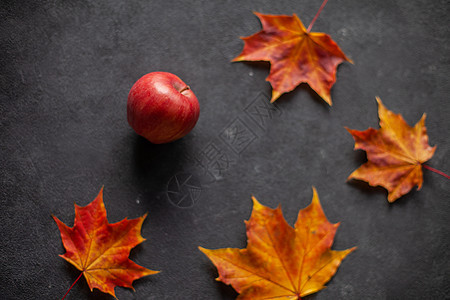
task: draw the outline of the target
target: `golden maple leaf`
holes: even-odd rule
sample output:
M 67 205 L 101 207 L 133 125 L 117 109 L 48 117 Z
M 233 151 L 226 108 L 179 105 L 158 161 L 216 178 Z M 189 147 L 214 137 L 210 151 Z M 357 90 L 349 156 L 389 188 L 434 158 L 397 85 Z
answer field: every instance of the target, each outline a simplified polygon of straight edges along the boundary
M 336 79 L 336 70 L 338 65 L 344 61 L 350 61 L 328 34 L 322 33 L 308 32 L 296 14 L 292 16 L 280 15 L 266 15 L 255 12 L 256 16 L 260 19 L 263 29 L 259 32 L 248 37 L 242 37 L 245 43 L 243 52 L 232 61 L 269 61 L 271 65 L 270 73 L 266 80 L 270 82 L 273 88 L 271 102 L 275 101 L 284 93 L 292 91 L 297 86 L 302 83 L 307 83 L 323 100 L 332 105 L 330 90 Z
M 133 289 L 132 282 L 141 277 L 157 273 L 159 271 L 153 271 L 136 264 L 128 258 L 131 249 L 145 240 L 140 233 L 142 224 L 147 215 L 134 219 L 126 219 L 113 224 L 109 224 L 106 217 L 106 210 L 103 201 L 103 187 L 97 196 L 89 205 L 82 207 L 75 205 L 75 219 L 73 227 L 69 227 L 53 215 L 60 231 L 63 244 L 66 250 L 65 254 L 60 256 L 80 270 L 86 279 L 91 291 L 96 288 L 115 297 L 114 286 L 127 287 Z
M 337 270 L 341 262 L 354 248 L 341 251 L 330 250 L 339 224 L 331 224 L 324 214 L 315 188 L 313 188 L 313 195 L 312 204 L 300 211 L 294 228 L 287 224 L 281 212 L 281 208 L 272 209 L 260 204 L 253 196 L 253 211 L 250 219 L 246 222 L 248 242 L 247 249 L 228 248 L 213 250 L 199 248 L 213 263 L 217 267 L 219 275 L 218 280 L 231 285 L 240 294 L 238 299 L 296 299 L 316 292 L 324 288 L 324 284 L 330 280 Z
M 392 202 L 407 193 L 417 184 L 419 190 L 423 184 L 422 164 L 430 159 L 434 154 L 436 146 L 432 147 L 428 144 L 428 137 L 425 125 L 426 114 L 423 115 L 419 122 L 413 127 L 409 126 L 405 121 L 400 114 L 395 114 L 387 109 L 377 96 L 380 129 L 376 129 L 370 128 L 364 131 L 353 130 L 346 128 L 352 135 L 355 141 L 355 145 L 354 149 L 361 149 L 366 151 L 368 162 L 364 164 L 350 175 L 348 179 L 356 179 L 366 181 L 372 186 L 382 186 L 388 190 L 388 201 Z

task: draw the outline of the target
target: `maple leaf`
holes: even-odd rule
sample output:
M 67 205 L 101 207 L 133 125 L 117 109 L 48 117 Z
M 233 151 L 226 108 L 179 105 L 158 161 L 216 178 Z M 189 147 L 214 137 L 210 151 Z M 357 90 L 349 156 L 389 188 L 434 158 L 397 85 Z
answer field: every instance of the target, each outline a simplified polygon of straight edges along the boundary
M 352 178 L 368 182 L 372 186 L 382 186 L 388 190 L 388 201 L 393 202 L 403 195 L 409 192 L 413 187 L 417 185 L 419 190 L 423 184 L 422 168 L 422 164 L 430 159 L 435 152 L 436 146 L 432 147 L 428 144 L 428 137 L 425 125 L 426 114 L 423 115 L 419 122 L 413 127 L 409 126 L 405 121 L 400 114 L 395 114 L 384 106 L 381 100 L 377 97 L 380 130 L 370 128 L 364 131 L 353 130 L 346 128 L 352 135 L 355 141 L 355 150 L 361 149 L 366 151 L 368 161 L 352 173 L 348 178 L 348 180 Z
M 336 70 L 338 65 L 344 61 L 352 62 L 345 55 L 331 37 L 324 33 L 308 32 L 296 14 L 292 16 L 282 15 L 266 15 L 255 12 L 256 16 L 260 19 L 263 29 L 259 32 L 248 37 L 241 37 L 244 41 L 244 48 L 240 55 L 233 59 L 233 61 L 269 61 L 271 65 L 270 73 L 266 80 L 270 82 L 273 88 L 271 102 L 275 101 L 284 93 L 292 91 L 295 87 L 302 83 L 307 83 L 323 100 L 332 105 L 330 90 L 336 79 Z
M 337 270 L 341 262 L 356 247 L 342 251 L 330 250 L 339 224 L 331 224 L 327 219 L 321 207 L 316 189 L 314 187 L 312 203 L 307 207 L 299 212 L 295 225 L 295 229 L 289 226 L 283 216 L 279 205 L 275 210 L 262 205 L 253 197 L 253 211 L 251 217 L 246 223 L 248 244 L 246 249 L 229 248 L 210 250 L 198 247 L 212 262 L 217 267 L 219 275 L 218 280 L 231 285 L 240 294 L 238 299 L 296 299 L 316 292 L 324 288 L 324 284 L 330 280 Z
M 157 273 L 159 271 L 153 271 L 136 264 L 128 258 L 131 249 L 145 240 L 140 233 L 142 225 L 146 215 L 135 219 L 126 219 L 110 225 L 107 220 L 105 207 L 103 201 L 103 187 L 96 198 L 89 205 L 82 207 L 75 205 L 75 219 L 73 227 L 69 227 L 60 221 L 57 217 L 53 216 L 61 233 L 62 242 L 66 250 L 65 254 L 60 256 L 80 270 L 86 279 L 91 291 L 96 288 L 115 297 L 114 286 L 127 287 L 133 289 L 132 282 L 141 277 Z

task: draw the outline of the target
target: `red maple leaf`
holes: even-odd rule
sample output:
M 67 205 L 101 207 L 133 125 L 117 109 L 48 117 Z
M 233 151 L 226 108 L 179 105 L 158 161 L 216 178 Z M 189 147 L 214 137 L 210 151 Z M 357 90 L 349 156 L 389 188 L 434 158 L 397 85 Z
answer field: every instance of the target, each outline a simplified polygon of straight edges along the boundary
M 306 83 L 325 101 L 330 105 L 332 104 L 330 90 L 336 79 L 336 70 L 338 65 L 344 61 L 350 61 L 328 34 L 309 31 L 313 23 L 313 21 L 307 30 L 295 13 L 291 16 L 281 15 L 266 15 L 255 12 L 256 16 L 260 19 L 263 29 L 259 32 L 243 39 L 245 43 L 243 52 L 232 61 L 269 61 L 271 65 L 270 73 L 266 80 L 270 82 L 273 88 L 271 102 L 275 101 L 284 93 L 292 91 L 297 86 L 302 83 Z M 326 0 L 318 13 L 316 18 L 325 4 Z
M 103 187 L 97 196 L 89 205 L 82 207 L 75 205 L 75 219 L 73 227 L 69 227 L 53 215 L 60 231 L 63 244 L 66 250 L 65 255 L 59 255 L 82 272 L 76 282 L 83 274 L 91 290 L 96 288 L 115 297 L 114 286 L 127 287 L 133 289 L 132 282 L 141 277 L 157 273 L 159 271 L 153 271 L 136 264 L 128 258 L 131 249 L 145 240 L 140 233 L 142 225 L 146 215 L 132 220 L 125 219 L 113 224 L 108 223 L 106 216 L 106 210 L 103 201 Z

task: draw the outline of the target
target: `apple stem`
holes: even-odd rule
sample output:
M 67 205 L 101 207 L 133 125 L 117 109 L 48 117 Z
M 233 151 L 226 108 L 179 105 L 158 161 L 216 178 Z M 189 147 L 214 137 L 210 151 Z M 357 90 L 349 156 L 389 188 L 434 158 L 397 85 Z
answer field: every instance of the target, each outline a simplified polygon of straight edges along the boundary
M 307 33 L 309 33 L 312 28 L 313 25 L 318 17 L 325 6 L 328 0 L 324 0 L 322 4 L 317 13 L 309 25 L 307 29 Z
M 73 283 L 67 291 L 66 293 L 61 300 L 64 300 L 65 299 L 67 295 L 73 287 L 81 277 L 83 275 L 83 271 Z
M 450 176 L 446 174 L 445 173 L 431 167 L 425 164 L 422 165 L 422 166 L 427 169 L 440 175 L 446 177 L 444 178 L 450 179 Z
M 186 90 L 189 90 L 191 88 L 189 86 L 185 86 L 182 90 L 178 91 L 181 93 Z

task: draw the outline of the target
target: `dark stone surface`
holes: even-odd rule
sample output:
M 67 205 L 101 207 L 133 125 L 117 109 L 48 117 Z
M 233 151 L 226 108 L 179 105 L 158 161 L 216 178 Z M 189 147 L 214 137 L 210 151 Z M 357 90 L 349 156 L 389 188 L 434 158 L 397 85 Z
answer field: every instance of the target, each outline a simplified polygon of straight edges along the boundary
M 84 206 L 95 197 L 102 185 L 110 223 L 127 217 L 133 218 L 149 213 L 141 234 L 148 240 L 132 251 L 131 258 L 139 264 L 163 272 L 134 282 L 136 292 L 116 287 L 118 299 L 234 299 L 237 294 L 229 287 L 213 280 L 217 275 L 215 268 L 197 248 L 246 247 L 244 222 L 251 214 L 250 194 L 255 195 L 262 203 L 273 207 L 281 202 L 286 219 L 293 225 L 298 210 L 309 204 L 312 195 L 311 186 L 316 186 L 326 214 L 331 222 L 341 222 L 334 245 L 334 250 L 359 246 L 345 261 L 326 289 L 306 299 L 444 299 L 450 295 L 449 241 L 450 182 L 437 174 L 425 171 L 423 190 L 412 192 L 393 204 L 388 204 L 385 190 L 360 183 L 346 183 L 347 176 L 365 160 L 365 154 L 353 151 L 353 140 L 343 126 L 361 130 L 378 125 L 375 96 L 380 96 L 386 106 L 413 124 L 426 112 L 431 145 L 437 145 L 437 150 L 429 165 L 450 173 L 449 35 L 448 18 L 450 8 L 449 1 L 400 0 L 396 1 L 329 1 L 312 31 L 328 32 L 355 64 L 340 65 L 332 92 L 334 105 L 330 108 L 304 85 L 281 97 L 266 117 L 252 115 L 256 105 L 264 107 L 271 87 L 264 79 L 268 74 L 268 64 L 229 63 L 241 51 L 243 43 L 239 38 L 260 30 L 260 24 L 251 11 L 276 14 L 297 14 L 307 26 L 316 13 L 321 1 L 124 1 L 3 1 L 0 5 L 0 168 L 1 234 L 0 255 L 0 299 L 56 299 L 61 297 L 80 273 L 57 255 L 64 251 L 52 213 L 71 226 L 74 218 L 73 202 Z M 151 71 L 168 71 L 176 74 L 189 84 L 200 100 L 201 118 L 192 133 L 173 144 L 153 145 L 136 135 L 126 122 L 126 100 L 129 89 L 138 78 Z M 70 293 L 66 299 L 113 299 L 97 291 L 91 292 L 83 278 Z M 208 175 L 193 157 L 219 150 L 222 159 L 211 161 Z M 226 133 L 241 128 L 245 135 L 239 146 L 229 142 Z M 174 180 L 185 178 L 191 184 L 177 195 Z

